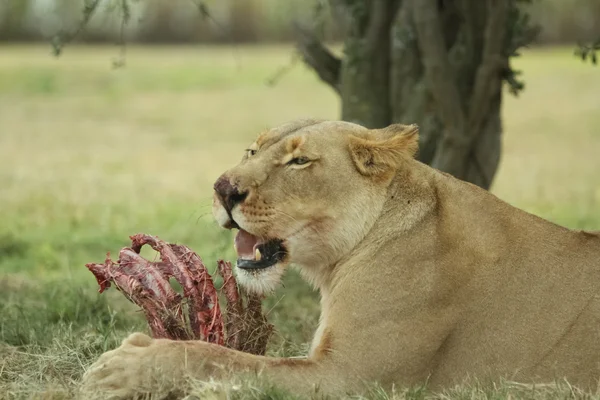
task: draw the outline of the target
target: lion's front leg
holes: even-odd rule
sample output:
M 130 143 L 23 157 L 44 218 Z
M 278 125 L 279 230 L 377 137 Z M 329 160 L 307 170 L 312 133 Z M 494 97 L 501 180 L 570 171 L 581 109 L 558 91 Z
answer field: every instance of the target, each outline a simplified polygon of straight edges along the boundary
M 164 339 L 153 339 L 141 333 L 135 333 L 126 338 L 119 348 L 105 353 L 96 361 L 84 375 L 80 391 L 82 397 L 87 399 L 96 398 L 127 399 L 146 394 L 152 393 L 154 397 L 185 390 L 185 385 L 188 378 L 203 380 L 211 378 L 224 380 L 231 376 L 238 376 L 243 373 L 254 374 L 296 394 L 304 393 L 309 394 L 317 390 L 321 393 L 332 392 L 347 389 L 349 381 L 337 375 L 335 366 L 331 364 L 326 365 L 305 359 L 290 359 L 256 356 L 200 341 L 175 341 Z
M 160 392 L 168 393 L 182 384 L 183 380 L 184 367 L 177 360 L 176 342 L 162 339 L 153 339 L 143 333 L 134 333 L 124 340 L 120 347 L 105 353 L 87 370 L 82 379 L 80 394 L 80 399 L 102 399 L 107 398 L 124 399 L 147 393 L 160 394 Z

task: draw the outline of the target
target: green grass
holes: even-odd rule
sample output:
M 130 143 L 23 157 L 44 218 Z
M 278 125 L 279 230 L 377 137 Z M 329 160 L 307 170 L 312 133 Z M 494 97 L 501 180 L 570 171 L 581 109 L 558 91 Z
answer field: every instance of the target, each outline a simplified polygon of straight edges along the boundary
M 143 319 L 133 306 L 112 289 L 100 296 L 93 277 L 83 264 L 103 260 L 106 250 L 116 254 L 132 233 L 145 232 L 188 245 L 199 253 L 212 271 L 218 258 L 233 259 L 232 234 L 217 227 L 210 216 L 211 182 L 240 158 L 245 147 L 262 128 L 300 117 L 338 118 L 340 106 L 335 94 L 304 67 L 297 67 L 272 88 L 264 82 L 291 57 L 289 47 L 240 47 L 236 49 L 193 47 L 129 48 L 127 68 L 114 70 L 109 67 L 114 47 L 69 47 L 60 59 L 51 58 L 48 47 L 3 46 L 0 53 L 0 399 L 35 398 L 51 399 L 70 398 L 83 369 L 104 351 L 114 347 L 130 332 L 147 329 Z M 519 100 L 506 96 L 504 154 L 493 192 L 510 203 L 572 228 L 600 229 L 600 121 L 599 70 L 574 59 L 570 49 L 529 50 L 518 64 L 524 71 L 528 87 Z M 297 355 L 305 352 L 318 319 L 318 296 L 293 272 L 288 273 L 284 287 L 268 300 L 269 316 L 278 332 L 268 352 L 278 355 Z M 574 397 L 567 384 L 554 389 L 540 388 L 535 392 L 507 384 L 489 393 L 475 386 L 461 387 L 452 392 L 426 396 L 483 399 L 533 396 L 545 398 Z M 250 381 L 224 387 L 231 398 L 293 398 Z M 400 392 L 388 396 L 374 391 L 372 398 L 424 398 L 426 391 Z M 214 386 L 197 383 L 197 398 L 210 398 Z

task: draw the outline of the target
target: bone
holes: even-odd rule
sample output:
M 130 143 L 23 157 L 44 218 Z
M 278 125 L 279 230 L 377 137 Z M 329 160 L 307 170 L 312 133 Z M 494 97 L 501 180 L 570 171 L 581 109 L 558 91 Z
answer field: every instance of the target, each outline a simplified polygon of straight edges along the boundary
M 95 276 L 101 293 L 114 285 L 127 299 L 141 308 L 146 318 L 153 337 L 177 340 L 201 340 L 254 354 L 264 355 L 273 329 L 262 312 L 262 298 L 255 295 L 247 294 L 238 286 L 230 263 L 222 260 L 217 261 L 217 271 L 224 281 L 221 290 L 226 302 L 226 311 L 224 319 L 219 303 L 219 293 L 216 289 L 212 279 L 200 257 L 189 248 L 183 245 L 166 243 L 157 237 L 144 234 L 130 236 L 132 246 L 121 249 L 118 261 L 113 263 L 108 252 L 104 264 L 92 263 L 85 265 Z M 144 245 L 149 245 L 160 254 L 161 261 L 153 262 L 144 259 L 139 253 Z M 168 282 L 171 277 L 177 280 L 183 288 L 183 296 L 177 293 Z
M 171 247 L 177 257 L 184 262 L 187 267 L 187 271 L 192 280 L 198 295 L 194 297 L 190 298 L 190 320 L 195 322 L 198 326 L 196 328 L 199 332 L 199 339 L 204 340 L 210 343 L 215 343 L 221 345 L 224 343 L 223 327 L 223 322 L 220 310 L 218 295 L 211 278 L 206 268 L 198 255 L 185 246 L 170 244 Z
M 114 283 L 117 289 L 125 295 L 127 299 L 142 309 L 154 337 L 161 338 L 170 338 L 187 339 L 188 337 L 185 332 L 185 326 L 181 318 L 180 308 L 181 298 L 155 268 L 152 268 L 151 263 L 125 248 L 120 253 L 119 263 L 112 262 L 108 253 L 104 264 L 85 264 L 96 278 L 100 287 L 100 294 Z
M 218 262 L 218 274 L 222 277 L 223 281 L 222 289 L 225 295 L 227 302 L 226 313 L 227 311 L 227 321 L 225 327 L 227 334 L 228 332 L 227 342 L 227 346 L 231 348 L 239 348 L 241 340 L 243 337 L 242 332 L 243 322 L 242 318 L 244 312 L 242 299 L 239 294 L 238 287 L 231 268 L 231 263 L 220 260 Z

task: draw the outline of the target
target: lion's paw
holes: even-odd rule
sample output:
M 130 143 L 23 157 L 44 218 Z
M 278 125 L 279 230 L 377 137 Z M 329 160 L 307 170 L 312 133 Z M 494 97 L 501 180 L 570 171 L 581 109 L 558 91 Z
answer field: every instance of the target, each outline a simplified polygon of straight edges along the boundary
M 106 352 L 87 370 L 82 379 L 82 383 L 80 388 L 81 398 L 92 399 L 100 398 L 121 399 L 135 398 L 145 394 L 157 392 L 164 388 L 157 378 L 161 376 L 155 372 L 167 366 L 160 365 L 161 346 L 159 342 L 141 333 L 135 333 L 127 337 L 117 349 Z M 168 374 L 173 374 L 173 369 L 169 368 Z

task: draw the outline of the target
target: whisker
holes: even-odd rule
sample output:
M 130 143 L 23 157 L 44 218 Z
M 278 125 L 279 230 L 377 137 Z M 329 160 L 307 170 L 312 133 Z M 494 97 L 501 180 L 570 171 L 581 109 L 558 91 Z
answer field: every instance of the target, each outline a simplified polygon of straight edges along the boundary
M 196 222 L 196 224 L 198 224 L 202 218 L 206 217 L 207 216 L 211 215 L 211 212 L 206 212 L 201 214 L 197 217 Z
M 298 222 L 301 222 L 297 220 L 297 219 L 290 215 L 280 210 L 274 209 L 273 210 L 274 212 L 287 217 L 291 219 L 292 221 L 300 223 Z
M 286 217 L 290 219 L 295 222 L 299 223 L 301 222 L 292 216 L 282 211 L 275 209 L 273 209 L 274 212 Z M 307 229 L 311 229 L 319 238 L 324 239 L 325 237 L 323 233 L 320 230 L 313 226 L 308 226 Z

